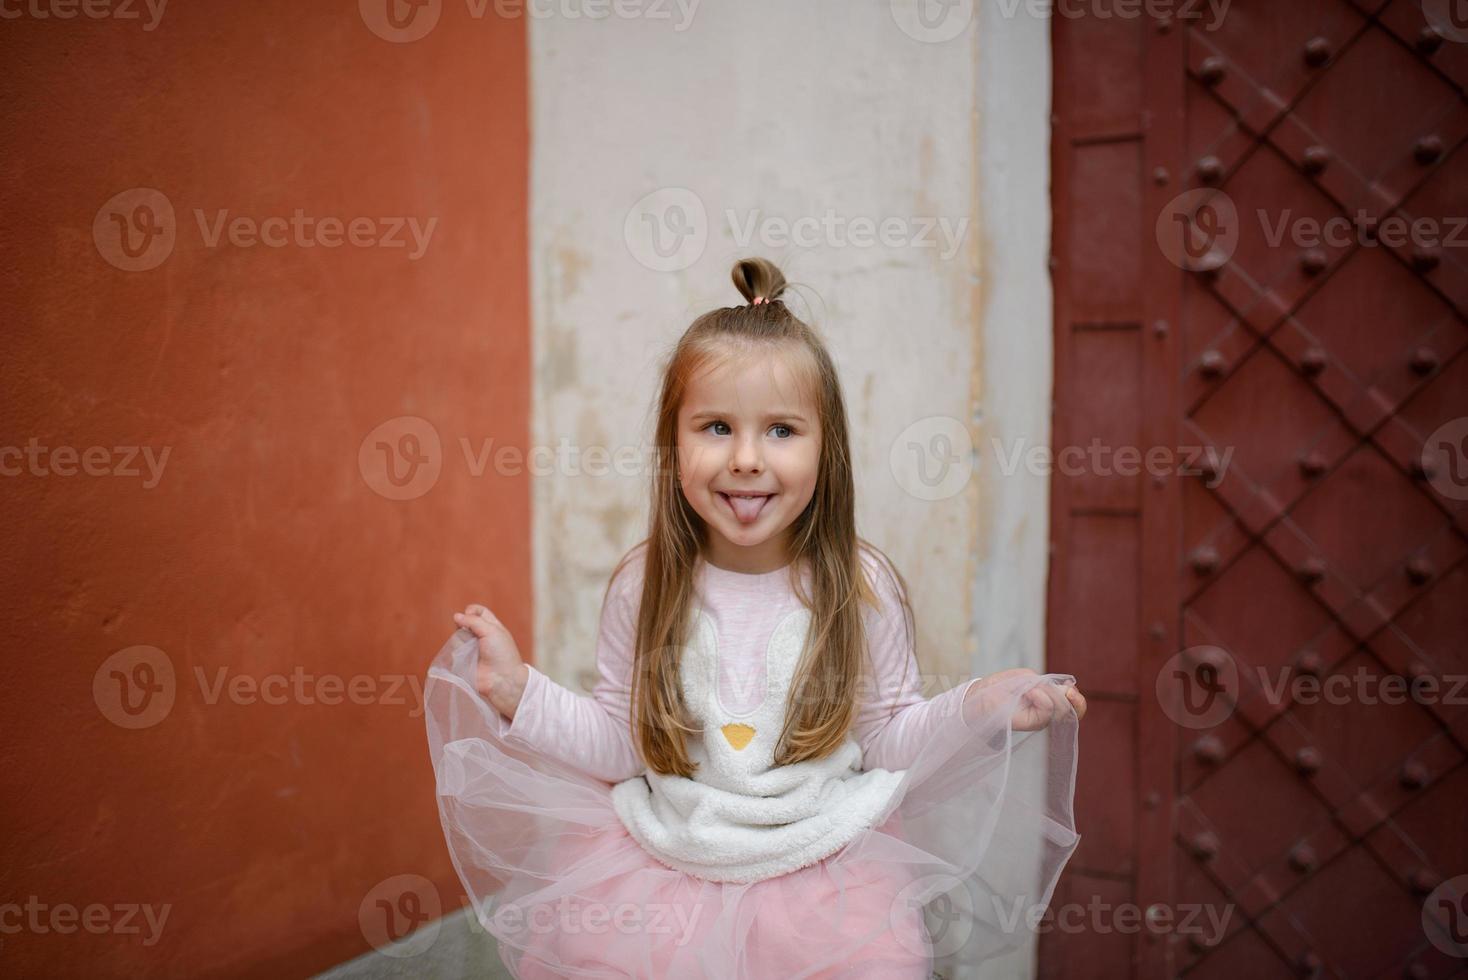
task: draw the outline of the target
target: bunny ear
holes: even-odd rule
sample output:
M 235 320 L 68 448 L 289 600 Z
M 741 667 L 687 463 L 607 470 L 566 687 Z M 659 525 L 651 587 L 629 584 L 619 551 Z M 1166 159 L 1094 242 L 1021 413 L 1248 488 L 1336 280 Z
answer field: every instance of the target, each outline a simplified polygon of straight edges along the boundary
M 719 651 L 716 628 L 708 614 L 701 607 L 697 611 L 687 646 L 680 653 L 678 671 L 686 705 L 692 715 L 700 721 L 705 721 L 717 697 L 719 670 Z

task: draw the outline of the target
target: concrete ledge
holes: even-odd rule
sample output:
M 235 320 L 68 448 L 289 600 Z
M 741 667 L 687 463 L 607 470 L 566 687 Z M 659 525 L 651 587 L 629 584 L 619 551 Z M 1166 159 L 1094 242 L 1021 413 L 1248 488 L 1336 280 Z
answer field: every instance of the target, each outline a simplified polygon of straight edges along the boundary
M 425 944 L 419 932 L 383 950 L 373 950 L 317 975 L 317 980 L 411 980 L 417 978 L 452 980 L 468 977 L 502 980 L 512 977 L 499 958 L 496 942 L 480 925 L 468 906 L 437 920 L 437 935 Z M 434 924 L 423 928 L 433 930 Z

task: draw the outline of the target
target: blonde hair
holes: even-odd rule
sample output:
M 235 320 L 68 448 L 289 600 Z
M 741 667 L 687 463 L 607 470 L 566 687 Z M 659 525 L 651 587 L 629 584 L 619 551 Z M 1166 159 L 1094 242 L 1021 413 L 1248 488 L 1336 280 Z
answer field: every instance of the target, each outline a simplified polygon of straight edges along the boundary
M 813 614 L 792 685 L 791 702 L 773 759 L 778 766 L 826 756 L 842 743 L 853 718 L 866 640 L 859 600 L 878 606 L 877 595 L 859 560 L 859 546 L 879 556 L 897 584 L 909 638 L 914 630 L 904 581 L 889 559 L 855 533 L 855 500 L 846 411 L 838 377 L 824 343 L 781 299 L 788 283 L 774 263 L 756 257 L 735 263 L 731 277 L 747 304 L 711 310 L 696 319 L 677 341 L 664 366 L 656 419 L 653 477 L 642 595 L 636 621 L 631 720 L 632 736 L 650 770 L 692 778 L 694 769 L 684 736 L 700 732 L 685 708 L 679 677 L 679 657 L 690 636 L 695 565 L 705 541 L 706 528 L 682 493 L 677 471 L 678 413 L 691 378 L 731 359 L 773 353 L 787 356 L 817 408 L 821 436 L 816 486 L 812 500 L 791 526 L 791 569 L 798 598 Z M 811 568 L 811 594 L 806 594 L 799 571 L 804 563 Z M 634 552 L 634 547 L 612 572 L 613 581 Z

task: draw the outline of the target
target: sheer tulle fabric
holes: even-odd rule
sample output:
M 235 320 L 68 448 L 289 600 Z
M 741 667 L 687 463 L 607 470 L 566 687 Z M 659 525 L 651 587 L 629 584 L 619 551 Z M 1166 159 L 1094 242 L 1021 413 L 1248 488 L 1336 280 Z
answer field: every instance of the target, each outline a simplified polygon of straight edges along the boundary
M 935 969 L 951 975 L 1027 943 L 1078 840 L 1073 815 L 1078 723 L 1059 686 L 1069 675 L 1045 674 L 1006 678 L 984 689 L 984 712 L 946 744 L 932 744 L 906 773 L 882 818 L 830 857 L 794 872 L 746 884 L 714 883 L 661 865 L 628 834 L 612 808 L 609 784 L 496 735 L 495 710 L 474 692 L 475 640 L 460 630 L 442 647 L 429 671 L 426 688 L 426 722 L 443 828 L 454 862 L 481 924 L 497 938 L 502 960 L 515 977 L 654 977 L 701 978 L 928 977 Z M 1048 728 L 1033 732 L 1012 731 L 1008 719 L 1030 689 L 1051 700 L 1057 714 Z

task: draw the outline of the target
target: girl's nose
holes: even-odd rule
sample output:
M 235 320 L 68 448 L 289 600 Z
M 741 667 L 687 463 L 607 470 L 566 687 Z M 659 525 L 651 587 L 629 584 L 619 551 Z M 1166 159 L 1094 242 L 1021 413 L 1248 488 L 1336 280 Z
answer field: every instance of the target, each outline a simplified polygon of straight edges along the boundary
M 738 443 L 731 458 L 731 469 L 736 472 L 760 472 L 762 462 L 757 442 L 753 440 L 744 440 Z

